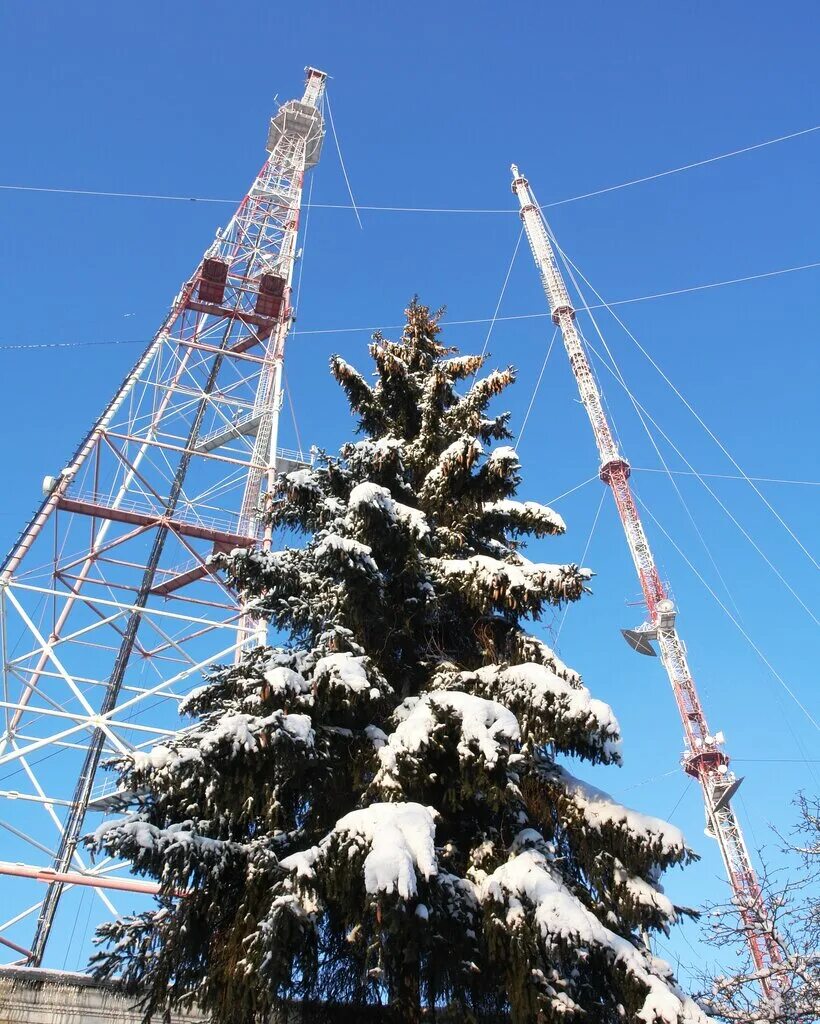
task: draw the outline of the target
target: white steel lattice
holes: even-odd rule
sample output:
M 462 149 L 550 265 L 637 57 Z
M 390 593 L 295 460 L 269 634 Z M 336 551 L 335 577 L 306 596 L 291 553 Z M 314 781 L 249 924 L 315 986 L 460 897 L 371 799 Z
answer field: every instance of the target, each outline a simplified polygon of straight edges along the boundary
M 279 468 L 306 461 L 306 455 L 277 449 L 284 346 L 292 319 L 291 293 L 304 175 L 319 159 L 324 131 L 321 109 L 326 74 L 309 67 L 303 98 L 284 103 L 270 123 L 267 159 L 228 225 L 220 232 L 178 294 L 159 331 L 67 465 L 56 477 L 44 480 L 45 498 L 0 569 L 0 634 L 3 680 L 3 730 L 0 740 L 0 833 L 3 837 L 0 883 L 3 893 L 0 944 L 40 965 L 62 893 L 72 885 L 92 885 L 106 918 L 118 911 L 104 887 L 145 891 L 116 864 L 104 861 L 90 868 L 77 845 L 87 813 L 98 813 L 100 793 L 113 782 L 97 771 L 106 755 L 147 748 L 179 729 L 178 703 L 210 663 L 229 660 L 254 639 L 260 625 L 207 563 L 211 553 L 271 543 L 259 516 L 260 499 Z

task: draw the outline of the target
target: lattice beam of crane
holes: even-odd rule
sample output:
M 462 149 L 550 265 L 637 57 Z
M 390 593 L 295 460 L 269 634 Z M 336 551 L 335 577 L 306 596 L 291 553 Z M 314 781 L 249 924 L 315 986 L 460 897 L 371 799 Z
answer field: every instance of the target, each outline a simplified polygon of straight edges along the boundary
M 623 631 L 628 643 L 641 654 L 656 655 L 652 642 L 656 642 L 676 700 L 684 730 L 685 748 L 682 759 L 683 770 L 700 784 L 706 811 L 708 833 L 716 838 L 734 899 L 742 919 L 754 962 L 764 979 L 761 983 L 767 995 L 771 993 L 771 983 L 765 979 L 767 971 L 781 961 L 779 948 L 773 937 L 761 890 L 731 799 L 741 782 L 730 770 L 721 732 L 711 732 L 687 660 L 685 648 L 676 628 L 676 608 L 660 578 L 629 483 L 630 465 L 619 451 L 602 404 L 601 396 L 575 322 L 576 314 L 550 242 L 545 221 L 526 178 L 512 165 L 512 190 L 519 200 L 520 213 L 551 311 L 553 322 L 559 327 L 584 407 L 591 423 L 600 459 L 599 475 L 612 491 L 641 587 L 647 611 L 647 621 L 636 629 Z
M 65 885 L 92 884 L 108 918 L 116 912 L 108 890 L 140 891 L 133 879 L 112 880 L 112 864 L 103 862 L 90 871 L 77 845 L 87 813 L 108 809 L 99 792 L 97 770 L 103 755 L 139 752 L 179 729 L 178 703 L 206 666 L 232 656 L 256 641 L 261 628 L 252 613 L 208 565 L 211 553 L 272 543 L 259 514 L 260 500 L 278 471 L 306 459 L 302 453 L 286 453 L 277 447 L 285 341 L 294 316 L 291 294 L 305 172 L 318 161 L 325 132 L 321 110 L 326 74 L 309 67 L 303 97 L 283 104 L 270 122 L 267 159 L 225 229 L 221 230 L 175 298 L 159 330 L 62 472 L 44 479 L 44 499 L 0 568 L 0 639 L 2 654 L 4 724 L 0 740 L 0 777 L 4 859 L 19 865 L 15 872 L 0 871 L 1 942 L 40 965 Z M 50 870 L 23 870 L 34 850 L 54 854 Z M 36 918 L 33 943 L 15 943 Z

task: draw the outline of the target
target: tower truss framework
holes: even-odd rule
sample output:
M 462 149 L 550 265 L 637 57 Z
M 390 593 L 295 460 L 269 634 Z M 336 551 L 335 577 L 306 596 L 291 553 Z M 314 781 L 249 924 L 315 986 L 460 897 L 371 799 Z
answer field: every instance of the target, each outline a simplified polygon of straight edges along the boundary
M 683 770 L 700 784 L 705 808 L 708 833 L 717 841 L 726 874 L 756 969 L 761 973 L 761 986 L 767 996 L 773 994 L 769 974 L 782 958 L 772 930 L 758 879 L 731 801 L 741 781 L 731 772 L 722 733 L 711 732 L 687 659 L 686 648 L 676 628 L 676 608 L 658 572 L 629 482 L 630 465 L 618 450 L 576 321 L 576 313 L 558 264 L 542 212 L 525 177 L 512 165 L 512 190 L 519 202 L 520 214 L 555 324 L 560 330 L 582 401 L 592 427 L 600 459 L 599 476 L 612 492 L 644 598 L 648 619 L 635 630 L 623 630 L 627 642 L 639 653 L 654 656 L 656 643 L 678 707 L 684 733 Z
M 303 97 L 283 104 L 270 122 L 266 161 L 227 226 L 221 230 L 175 298 L 162 325 L 63 470 L 44 479 L 44 498 L 0 568 L 0 641 L 2 660 L 2 733 L 0 737 L 0 892 L 0 945 L 15 958 L 39 966 L 64 892 L 75 885 L 88 886 L 106 918 L 118 913 L 112 890 L 148 891 L 117 864 L 104 860 L 91 867 L 78 844 L 88 813 L 103 810 L 114 780 L 97 769 L 108 756 L 146 749 L 180 729 L 179 702 L 211 663 L 230 660 L 258 638 L 261 625 L 208 563 L 213 553 L 270 544 L 271 538 L 259 515 L 260 500 L 278 471 L 306 461 L 306 455 L 278 448 L 285 340 L 293 319 L 292 286 L 305 172 L 318 162 L 325 132 L 321 110 L 326 74 L 309 67 Z

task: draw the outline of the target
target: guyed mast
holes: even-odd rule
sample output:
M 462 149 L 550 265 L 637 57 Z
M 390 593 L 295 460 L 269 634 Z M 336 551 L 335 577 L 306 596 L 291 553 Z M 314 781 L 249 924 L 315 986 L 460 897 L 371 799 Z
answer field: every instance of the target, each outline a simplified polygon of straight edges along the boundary
M 717 841 L 733 896 L 765 995 L 774 995 L 770 972 L 782 959 L 773 933 L 758 880 L 731 800 L 743 780 L 732 773 L 722 733 L 710 730 L 676 625 L 677 611 L 658 572 L 629 483 L 630 465 L 619 451 L 602 404 L 601 396 L 576 324 L 576 314 L 559 267 L 542 212 L 525 177 L 512 165 L 512 190 L 519 200 L 520 214 L 555 324 L 560 330 L 582 401 L 590 421 L 600 457 L 599 476 L 612 492 L 644 598 L 648 619 L 636 629 L 623 631 L 628 643 L 639 653 L 655 657 L 654 640 L 674 694 L 684 731 L 683 770 L 700 784 L 706 812 L 707 832 Z

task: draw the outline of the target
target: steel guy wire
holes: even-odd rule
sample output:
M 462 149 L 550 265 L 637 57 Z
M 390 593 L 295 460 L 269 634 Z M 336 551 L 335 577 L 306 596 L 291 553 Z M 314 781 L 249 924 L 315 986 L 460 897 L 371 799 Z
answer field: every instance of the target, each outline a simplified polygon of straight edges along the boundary
M 813 133 L 820 130 L 819 124 L 710 157 L 584 193 L 542 204 L 546 208 L 565 205 L 627 188 L 711 164 Z M 238 205 L 240 200 L 227 198 L 85 189 L 24 185 L 6 183 L 0 185 L 0 190 L 9 191 L 74 195 L 93 197 L 119 198 Z M 511 215 L 518 212 L 511 208 L 486 208 L 418 207 L 356 204 L 351 192 L 352 204 L 316 203 L 314 208 L 335 209 L 349 209 L 360 210 L 384 212 Z M 333 122 L 329 99 L 327 104 L 332 128 Z
M 679 457 L 695 475 L 701 484 L 778 578 L 816 624 L 818 619 L 785 577 L 774 564 L 710 486 L 705 480 L 701 479 L 686 457 L 641 403 L 634 399 L 636 406 L 661 435 Z M 614 377 L 621 387 L 630 395 L 628 386 L 618 378 L 607 362 L 588 340 L 586 345 L 607 371 Z
M 771 673 L 813 726 L 820 732 L 820 725 L 774 667 L 759 647 L 737 619 L 733 615 L 710 585 L 669 533 L 646 505 L 645 501 L 636 495 L 636 500 L 671 544 L 690 569 L 733 623 Z
M 602 489 L 600 498 L 582 554 L 578 564 L 582 566 L 587 556 L 604 503 L 606 497 L 607 491 Z M 556 644 L 559 642 L 569 607 L 569 603 L 565 603 L 560 622 L 555 637 Z
M 546 370 L 558 331 L 556 326 L 551 339 L 541 369 L 533 390 L 528 407 L 525 414 L 514 445 L 514 450 L 517 451 L 537 396 L 542 379 Z
M 324 97 L 328 112 L 332 132 L 338 156 L 341 169 L 355 215 L 360 228 L 363 229 L 362 223 L 347 172 L 342 153 L 334 121 L 331 104 L 328 91 L 326 89 Z
M 481 354 L 482 360 L 486 354 L 489 343 L 501 306 L 520 246 L 521 241 L 524 234 L 524 227 L 522 223 L 507 270 L 493 315 L 490 320 L 489 325 L 482 349 Z
M 589 305 L 579 306 L 576 312 L 587 312 L 591 310 L 606 309 L 610 310 L 617 306 L 665 298 L 775 277 L 806 270 L 820 268 L 820 260 L 808 263 L 766 272 L 623 299 Z M 68 341 L 64 342 L 0 343 L 0 351 L 52 349 L 147 344 L 153 339 L 140 338 L 136 339 L 115 339 Z M 300 337 L 353 333 L 371 333 L 377 330 L 402 330 L 404 324 L 310 329 L 297 331 Z M 515 314 L 495 317 L 495 322 L 511 322 L 552 317 L 550 312 Z M 491 323 L 492 317 L 455 320 L 442 320 L 440 326 L 469 326 Z
M 625 332 L 678 398 L 738 471 L 744 477 L 761 500 L 817 569 L 820 565 L 802 543 L 791 528 L 751 480 L 723 443 L 684 396 L 650 354 L 629 329 L 624 322 L 610 307 L 595 288 L 590 283 L 579 270 L 578 274 Z
M 643 428 L 677 496 L 727 595 L 739 618 L 742 616 L 732 593 L 701 530 L 692 513 L 675 479 L 669 471 L 668 465 L 644 417 L 642 410 L 628 386 L 625 379 L 603 334 L 593 313 L 589 311 L 588 316 L 615 372 L 616 378 L 625 390 L 637 414 Z M 580 271 L 564 252 L 548 226 L 547 228 L 554 245 L 562 260 L 577 294 L 584 303 L 585 298 L 573 271 L 578 270 L 579 276 L 583 276 Z M 589 342 L 582 336 L 582 341 L 589 346 Z M 584 282 L 589 283 L 585 277 Z

